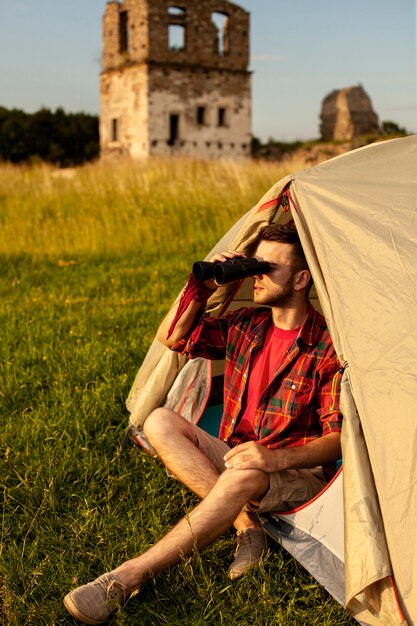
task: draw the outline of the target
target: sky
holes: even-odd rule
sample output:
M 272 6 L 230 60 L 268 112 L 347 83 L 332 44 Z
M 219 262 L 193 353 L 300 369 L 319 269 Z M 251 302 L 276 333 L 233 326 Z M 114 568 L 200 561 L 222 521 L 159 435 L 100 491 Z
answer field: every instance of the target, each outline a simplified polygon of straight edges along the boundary
M 313 139 L 319 137 L 319 116 L 323 98 L 335 89 L 361 84 L 369 95 L 380 121 L 392 120 L 410 132 L 417 132 L 416 21 L 416 0 L 237 0 L 238 4 L 251 13 L 251 58 L 253 110 L 252 130 L 254 135 L 264 141 L 270 138 L 285 141 Z M 51 109 L 62 107 L 69 112 L 99 113 L 99 82 L 101 47 L 101 20 L 107 0 L 0 0 L 0 106 L 33 112 L 44 106 Z

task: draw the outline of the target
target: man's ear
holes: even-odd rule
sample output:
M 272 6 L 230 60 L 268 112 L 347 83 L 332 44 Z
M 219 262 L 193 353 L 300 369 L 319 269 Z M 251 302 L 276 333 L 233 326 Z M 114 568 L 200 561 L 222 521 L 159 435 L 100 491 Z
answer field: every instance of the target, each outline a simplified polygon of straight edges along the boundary
M 310 281 L 311 277 L 310 271 L 306 269 L 305 269 L 296 273 L 294 279 L 294 289 L 297 291 L 301 291 L 301 290 L 306 288 L 308 285 Z

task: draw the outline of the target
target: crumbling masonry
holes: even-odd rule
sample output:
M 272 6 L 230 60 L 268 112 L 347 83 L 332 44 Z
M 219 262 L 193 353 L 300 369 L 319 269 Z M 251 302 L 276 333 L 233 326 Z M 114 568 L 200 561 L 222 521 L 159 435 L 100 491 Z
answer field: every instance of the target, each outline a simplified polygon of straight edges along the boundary
M 320 117 L 321 121 L 320 131 L 322 139 L 329 140 L 349 141 L 358 136 L 365 134 L 379 134 L 379 126 L 378 117 L 374 111 L 372 105 L 370 98 L 361 85 L 358 85 L 338 90 L 334 90 L 324 98 Z
M 182 0 L 177 4 L 164 0 L 125 0 L 108 2 L 103 20 L 103 55 L 101 81 L 100 142 L 102 155 L 125 154 L 135 157 L 146 157 L 152 155 L 185 155 L 198 158 L 249 157 L 251 136 L 251 76 L 248 70 L 249 56 L 249 14 L 241 8 L 224 0 Z

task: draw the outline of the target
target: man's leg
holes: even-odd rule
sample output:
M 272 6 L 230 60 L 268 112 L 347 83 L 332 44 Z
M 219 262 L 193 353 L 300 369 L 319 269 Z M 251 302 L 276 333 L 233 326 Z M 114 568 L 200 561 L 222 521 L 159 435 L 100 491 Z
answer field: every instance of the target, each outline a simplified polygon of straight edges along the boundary
M 260 498 L 267 492 L 269 485 L 269 478 L 267 474 L 258 470 L 226 470 L 220 476 L 210 492 L 198 505 L 158 542 L 142 555 L 125 563 L 114 570 L 128 590 L 132 592 L 140 587 L 146 579 L 179 562 L 181 558 L 189 556 L 195 548 L 200 549 L 210 544 L 228 530 L 247 501 Z
M 90 583 L 75 590 L 65 597 L 64 603 L 69 612 L 78 619 L 90 624 L 95 624 L 106 620 L 131 593 L 139 589 L 148 578 L 177 563 L 184 557 L 189 556 L 195 548 L 200 549 L 211 543 L 225 532 L 230 527 L 245 503 L 253 499 L 262 499 L 269 486 L 269 478 L 267 474 L 258 470 L 236 470 L 230 469 L 222 473 L 207 496 L 184 518 L 158 542 L 143 554 L 124 563 L 111 572 Z
M 199 449 L 195 426 L 180 415 L 169 409 L 162 408 L 154 410 L 144 424 L 144 433 L 159 457 L 176 478 L 203 499 L 211 490 L 218 479 L 221 473 L 207 456 Z
M 144 425 L 144 432 L 147 438 L 167 468 L 173 473 L 176 478 L 201 498 L 205 498 L 217 481 L 221 473 L 212 462 L 198 447 L 198 438 L 195 425 L 189 422 L 180 415 L 169 409 L 161 408 L 155 410 L 148 418 Z M 250 528 L 259 528 L 260 526 L 255 517 L 246 511 L 240 511 L 233 523 L 237 531 L 244 531 Z

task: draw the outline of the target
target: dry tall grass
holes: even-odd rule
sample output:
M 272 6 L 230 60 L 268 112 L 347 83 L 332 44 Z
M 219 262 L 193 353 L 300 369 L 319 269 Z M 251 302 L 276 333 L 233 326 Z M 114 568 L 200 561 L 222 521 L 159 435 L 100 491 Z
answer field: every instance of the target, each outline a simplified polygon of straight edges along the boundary
M 162 248 L 173 238 L 178 245 L 204 244 L 224 233 L 242 214 L 253 206 L 274 182 L 291 172 L 302 168 L 304 164 L 290 162 L 284 166 L 276 163 L 260 162 L 207 162 L 178 159 L 137 162 L 128 160 L 88 165 L 68 172 L 44 165 L 30 167 L 5 165 L 0 166 L 0 253 L 38 256 L 75 255 L 83 253 L 121 253 L 131 250 Z

